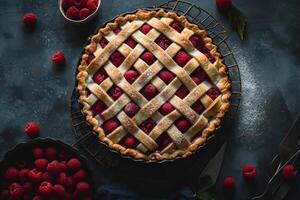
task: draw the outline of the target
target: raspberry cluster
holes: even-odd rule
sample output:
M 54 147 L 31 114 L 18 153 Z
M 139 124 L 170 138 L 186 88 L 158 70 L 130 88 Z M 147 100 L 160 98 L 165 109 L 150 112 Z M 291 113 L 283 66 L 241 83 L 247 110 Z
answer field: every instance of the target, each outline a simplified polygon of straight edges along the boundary
M 61 5 L 64 11 L 66 16 L 70 19 L 75 20 L 81 20 L 85 19 L 89 16 L 94 12 L 96 11 L 98 4 L 98 0 L 63 0 Z
M 3 177 L 0 177 L 1 188 L 0 199 L 17 199 L 24 200 L 31 199 L 35 200 L 46 199 L 62 199 L 66 200 L 75 199 L 83 199 L 88 200 L 92 199 L 91 188 L 88 179 L 88 175 L 85 169 L 83 169 L 81 161 L 77 158 L 69 154 L 65 151 L 51 146 L 44 148 L 36 146 L 23 159 L 27 161 L 20 161 L 20 158 L 16 158 L 16 160 L 11 162 L 12 164 L 3 169 Z

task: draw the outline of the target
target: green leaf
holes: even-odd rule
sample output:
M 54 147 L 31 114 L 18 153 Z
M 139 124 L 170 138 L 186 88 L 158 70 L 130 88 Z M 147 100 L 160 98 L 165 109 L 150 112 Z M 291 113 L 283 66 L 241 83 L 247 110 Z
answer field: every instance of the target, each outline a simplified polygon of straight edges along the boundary
M 245 39 L 246 29 L 246 19 L 244 15 L 239 9 L 234 6 L 233 6 L 227 11 L 227 15 L 232 25 L 232 26 L 238 34 L 241 40 L 243 40 Z
M 196 195 L 199 200 L 215 200 L 216 199 L 216 195 L 210 192 L 205 192 L 197 194 Z
M 213 179 L 209 176 L 203 176 L 205 177 L 200 177 L 197 184 L 196 185 L 196 193 L 201 193 L 206 191 L 213 187 L 214 183 Z

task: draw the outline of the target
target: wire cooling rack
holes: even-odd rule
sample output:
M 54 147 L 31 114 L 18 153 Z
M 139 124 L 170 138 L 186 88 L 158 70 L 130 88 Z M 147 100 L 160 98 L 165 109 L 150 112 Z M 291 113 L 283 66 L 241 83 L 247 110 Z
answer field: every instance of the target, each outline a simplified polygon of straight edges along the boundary
M 205 29 L 210 37 L 212 38 L 214 44 L 218 46 L 218 51 L 221 53 L 223 61 L 226 65 L 228 69 L 228 73 L 231 81 L 232 88 L 231 106 L 224 120 L 231 120 L 236 114 L 240 104 L 241 94 L 241 83 L 239 67 L 235 58 L 226 41 L 227 37 L 226 31 L 223 25 L 222 25 L 211 15 L 203 9 L 189 2 L 180 0 L 170 0 L 161 5 L 146 9 L 154 10 L 162 8 L 167 11 L 172 11 L 185 16 L 191 22 L 198 25 L 201 29 Z M 92 130 L 91 126 L 86 123 L 85 117 L 81 110 L 81 106 L 78 100 L 78 93 L 74 87 L 70 102 L 70 108 L 72 124 L 76 140 L 75 146 L 81 146 L 85 150 L 101 165 L 107 167 L 111 167 L 118 166 L 121 156 L 110 150 L 102 143 L 98 139 Z M 216 138 L 215 134 L 207 141 L 208 145 L 212 138 Z

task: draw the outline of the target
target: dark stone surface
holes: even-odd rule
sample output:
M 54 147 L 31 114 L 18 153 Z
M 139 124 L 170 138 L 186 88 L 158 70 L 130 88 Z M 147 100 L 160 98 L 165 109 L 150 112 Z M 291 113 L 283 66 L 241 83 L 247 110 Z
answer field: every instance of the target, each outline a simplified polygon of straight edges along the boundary
M 230 27 L 226 20 L 217 12 L 213 1 L 207 1 L 193 0 L 193 2 L 207 10 L 223 23 L 229 31 L 229 38 L 228 42 L 236 56 L 241 71 L 243 90 L 243 96 L 240 110 L 235 122 L 226 131 L 229 138 L 229 143 L 220 177 L 217 186 L 218 199 L 224 199 L 221 185 L 224 177 L 231 175 L 237 179 L 236 199 L 246 199 L 251 196 L 262 191 L 270 175 L 270 166 L 271 160 L 278 150 L 278 144 L 294 119 L 300 114 L 300 62 L 298 57 L 300 48 L 300 3 L 296 0 L 281 1 L 277 0 L 258 0 L 248 1 L 236 0 L 235 4 L 243 10 L 248 20 L 248 35 L 245 42 L 241 42 L 235 33 L 231 31 Z M 71 25 L 64 20 L 58 10 L 57 1 L 28 0 L 0 0 L 0 79 L 1 83 L 0 88 L 1 93 L 0 104 L 0 156 L 19 142 L 26 141 L 27 137 L 23 134 L 23 127 L 29 121 L 37 121 L 41 126 L 43 137 L 49 137 L 58 138 L 67 143 L 73 144 L 75 140 L 71 128 L 69 113 L 69 100 L 74 82 L 74 76 L 77 60 L 88 37 L 107 20 L 121 13 L 143 7 L 163 3 L 163 0 L 147 1 L 103 0 L 100 13 L 92 22 L 82 26 Z M 112 183 L 120 183 L 114 175 L 118 172 L 98 165 L 92 159 L 90 165 L 94 169 L 96 181 L 101 185 Z M 258 175 L 256 184 L 248 184 L 241 178 L 241 168 L 247 163 L 252 163 L 258 167 Z M 23 14 L 30 11 L 37 13 L 39 21 L 35 31 L 29 31 L 23 26 L 22 19 Z M 66 52 L 67 64 L 61 68 L 53 66 L 50 59 L 51 55 L 58 50 Z M 299 179 L 288 199 L 298 199 L 299 194 Z M 175 187 L 189 186 L 186 182 L 167 182 Z M 114 187 L 113 191 L 122 193 L 124 189 L 120 191 Z M 182 193 L 189 194 L 185 187 Z M 143 188 L 143 183 L 139 183 L 139 188 Z

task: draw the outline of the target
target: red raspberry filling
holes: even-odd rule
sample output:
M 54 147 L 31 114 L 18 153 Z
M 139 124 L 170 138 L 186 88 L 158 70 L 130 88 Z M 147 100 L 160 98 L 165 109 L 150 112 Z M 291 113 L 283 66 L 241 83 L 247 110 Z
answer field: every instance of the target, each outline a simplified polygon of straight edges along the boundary
M 134 49 L 137 44 L 137 42 L 131 37 L 130 37 L 124 42 L 133 49 L 133 47 Z
M 107 39 L 103 37 L 100 41 L 101 42 L 99 42 L 101 47 L 104 48 L 105 48 L 105 46 L 109 43 Z
M 147 119 L 147 120 L 143 122 L 140 126 L 140 127 L 145 133 L 149 134 L 156 125 L 155 121 L 154 121 L 151 119 Z
M 110 60 L 112 63 L 113 64 L 117 67 L 119 67 L 123 62 L 125 58 L 124 57 L 119 51 L 116 51 L 110 56 Z
M 176 94 L 179 98 L 183 99 L 184 98 L 188 95 L 189 91 L 188 90 L 185 86 L 181 86 L 177 91 Z
M 107 74 L 104 69 L 101 68 L 95 75 L 94 73 L 93 79 L 95 83 L 99 84 L 103 82 L 107 77 Z
M 145 61 L 148 65 L 152 65 L 156 60 L 155 56 L 151 53 L 149 52 L 144 52 L 141 57 L 141 59 Z
M 186 52 L 181 50 L 182 51 L 180 51 L 176 54 L 174 59 L 179 66 L 184 67 L 186 64 L 191 58 Z
M 122 31 L 120 30 L 122 29 L 118 28 L 112 31 L 116 34 L 116 35 Z
M 190 41 L 192 42 L 193 46 L 201 52 L 206 55 L 206 56 L 212 64 L 215 60 L 211 55 L 209 51 L 205 45 L 203 41 L 200 36 L 196 35 L 194 35 L 190 37 Z
M 110 119 L 112 120 L 105 121 L 103 125 L 104 130 L 106 134 L 110 133 L 116 129 L 120 124 L 118 120 L 114 119 Z
M 122 143 L 121 141 L 121 145 L 125 146 L 124 147 L 133 149 L 136 148 L 137 144 L 138 146 L 138 140 L 133 136 L 129 134 L 124 137 Z
M 174 108 L 172 104 L 168 102 L 165 103 L 161 106 L 160 111 L 163 115 L 166 115 L 170 113 L 174 110 Z
M 149 32 L 151 32 L 149 31 L 153 28 L 149 25 L 147 24 L 144 24 L 140 29 L 142 33 L 147 34 Z
M 131 102 L 129 103 L 124 107 L 124 111 L 129 117 L 133 117 L 139 110 L 138 104 L 137 106 L 135 103 Z
M 91 108 L 92 111 L 94 116 L 95 116 L 103 112 L 107 107 L 103 102 L 99 100 L 99 101 L 96 102 Z
M 159 72 L 158 76 L 167 84 L 169 84 L 175 77 L 175 75 L 171 72 L 167 70 L 163 70 Z
M 109 90 L 108 93 L 114 100 L 117 100 L 123 93 L 122 89 L 116 86 L 112 86 Z
M 191 107 L 194 111 L 198 113 L 199 115 L 202 114 L 205 109 L 201 102 L 199 101 L 198 101 L 194 103 Z
M 130 83 L 132 83 L 138 78 L 139 74 L 136 70 L 131 70 L 133 69 L 129 70 L 126 72 L 125 72 L 124 76 L 126 80 Z
M 141 93 L 145 96 L 147 100 L 151 100 L 154 96 L 155 97 L 158 92 L 155 86 L 151 83 L 147 84 L 141 91 Z
M 171 24 L 171 27 L 175 29 L 177 32 L 181 33 L 183 31 L 183 27 L 182 26 L 178 21 L 174 20 Z
M 88 57 L 87 61 L 87 65 L 89 65 L 95 57 L 94 54 L 89 54 Z
M 213 87 L 211 88 L 207 91 L 207 95 L 211 97 L 212 99 L 213 100 L 214 100 L 221 94 L 218 88 L 217 87 Z
M 183 133 L 187 131 L 189 129 L 190 125 L 189 121 L 187 119 L 183 118 L 180 119 L 176 121 L 175 122 L 175 126 Z
M 160 35 L 155 41 L 155 43 L 157 43 L 161 48 L 165 50 L 171 45 L 171 41 L 165 36 L 164 35 Z
M 170 139 L 169 135 L 165 132 L 159 136 L 156 140 L 156 142 L 157 142 L 159 146 L 159 150 L 162 150 L 163 149 L 172 142 L 171 137 Z
M 208 77 L 204 70 L 200 67 L 198 67 L 192 74 L 192 78 L 196 77 L 195 80 L 193 79 L 196 83 L 196 81 L 198 82 L 195 84 L 199 84 L 208 79 Z
M 242 171 L 243 177 L 247 179 L 247 180 L 251 180 L 255 179 L 256 175 L 257 175 L 257 171 L 255 166 L 251 165 L 247 165 L 245 166 L 244 166 Z

